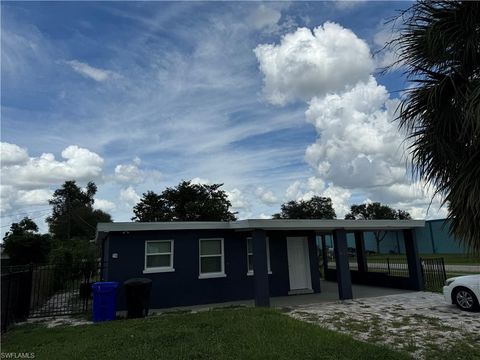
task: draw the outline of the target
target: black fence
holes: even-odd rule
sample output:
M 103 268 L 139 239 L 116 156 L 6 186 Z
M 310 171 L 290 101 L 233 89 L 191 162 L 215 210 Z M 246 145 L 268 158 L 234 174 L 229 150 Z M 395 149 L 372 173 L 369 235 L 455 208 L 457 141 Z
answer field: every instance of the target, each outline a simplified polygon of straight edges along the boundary
M 76 264 L 55 264 L 1 267 L 1 317 L 2 321 L 1 326 L 2 333 L 6 331 L 11 323 L 24 320 L 29 317 L 46 317 L 87 313 L 91 306 L 91 284 L 102 279 L 102 267 L 100 263 L 83 262 Z
M 443 258 L 421 258 L 421 265 L 423 278 L 424 280 L 425 290 L 437 292 L 441 291 L 445 283 L 447 277 Z
M 398 258 L 392 259 L 388 258 L 382 259 L 376 259 L 372 257 L 367 259 L 367 267 L 369 272 L 374 272 L 387 274 L 388 276 L 403 277 L 409 277 L 408 263 L 406 258 Z
M 414 289 L 414 283 L 411 282 L 408 265 L 407 257 L 383 258 L 367 257 L 367 271 L 359 271 L 358 268 L 356 257 L 350 257 L 349 260 L 352 283 L 376 286 L 397 288 L 404 289 Z M 443 258 L 420 258 L 421 268 L 423 277 L 425 290 L 438 292 L 441 291 L 446 279 L 446 273 Z M 336 265 L 334 261 L 328 261 L 328 268 L 324 269 L 325 273 L 325 279 L 331 281 L 337 281 L 336 270 Z
M 28 317 L 30 304 L 31 290 L 31 283 L 30 274 L 28 270 L 17 269 L 16 271 L 3 273 L 3 269 L 2 268 L 1 281 L 1 333 L 5 332 L 11 323 L 24 320 Z
M 408 263 L 406 257 L 386 258 L 379 258 L 369 257 L 366 262 L 367 264 L 367 271 L 373 273 L 380 273 L 385 274 L 389 276 L 402 277 L 409 277 Z M 349 258 L 349 266 L 352 271 L 358 271 L 357 258 L 353 256 Z M 336 265 L 335 261 L 328 261 L 328 269 L 336 269 Z

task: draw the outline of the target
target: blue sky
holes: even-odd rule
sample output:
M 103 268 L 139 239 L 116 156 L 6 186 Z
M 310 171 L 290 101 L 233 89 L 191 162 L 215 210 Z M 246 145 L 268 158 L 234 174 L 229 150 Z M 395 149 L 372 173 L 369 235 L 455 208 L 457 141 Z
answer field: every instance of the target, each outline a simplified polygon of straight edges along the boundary
M 132 215 L 132 206 L 145 190 L 161 191 L 183 179 L 223 184 L 241 218 L 266 217 L 277 211 L 282 202 L 293 199 L 307 199 L 314 195 L 331 196 L 340 217 L 351 203 L 367 201 L 382 201 L 410 211 L 416 217 L 438 217 L 444 214 L 435 201 L 427 214 L 431 191 L 425 191 L 421 183 L 410 179 L 405 169 L 406 157 L 396 144 L 402 139 L 391 122 L 395 99 L 406 85 L 399 70 L 382 76 L 378 69 L 394 57 L 389 51 L 377 52 L 391 36 L 391 27 L 384 22 L 409 3 L 377 2 L 338 3 L 334 2 L 230 3 L 211 2 L 149 3 L 84 2 L 80 3 L 2 3 L 1 135 L 2 145 L 2 227 L 28 213 L 41 223 L 48 212 L 47 200 L 53 190 L 67 179 L 76 179 L 81 185 L 92 179 L 98 184 L 97 206 L 111 213 L 116 221 L 128 221 Z

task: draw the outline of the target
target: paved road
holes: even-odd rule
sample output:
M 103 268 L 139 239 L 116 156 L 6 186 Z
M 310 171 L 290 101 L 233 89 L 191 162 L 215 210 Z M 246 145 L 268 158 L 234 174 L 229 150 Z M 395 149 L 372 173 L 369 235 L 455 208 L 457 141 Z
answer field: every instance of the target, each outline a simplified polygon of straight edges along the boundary
M 457 273 L 479 273 L 480 275 L 480 265 L 445 265 L 445 268 L 447 272 Z
M 445 268 L 446 272 L 453 273 L 463 273 L 480 274 L 480 265 L 445 265 Z M 383 268 L 387 269 L 388 265 L 385 263 L 379 263 L 373 262 L 375 269 L 379 269 Z M 355 262 L 350 262 L 349 264 L 351 269 L 357 269 L 357 263 Z M 329 268 L 333 268 L 333 270 L 336 266 L 335 262 L 328 262 Z

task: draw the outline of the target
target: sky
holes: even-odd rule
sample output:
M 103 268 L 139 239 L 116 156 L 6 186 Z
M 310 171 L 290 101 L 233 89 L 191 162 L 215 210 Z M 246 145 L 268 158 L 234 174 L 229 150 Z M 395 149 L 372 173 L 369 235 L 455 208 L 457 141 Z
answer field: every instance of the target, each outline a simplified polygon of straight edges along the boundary
M 2 234 L 12 222 L 28 215 L 46 232 L 45 218 L 49 213 L 48 198 L 66 180 L 76 180 L 81 186 L 92 180 L 99 186 L 94 206 L 110 213 L 115 221 L 131 221 L 133 207 L 147 190 L 159 192 L 184 180 L 200 183 L 222 183 L 239 218 L 269 218 L 286 200 L 307 200 L 316 195 L 331 197 L 338 218 L 343 218 L 351 204 L 378 201 L 410 212 L 414 218 L 441 218 L 447 214 L 432 189 L 410 175 L 407 144 L 393 119 L 402 91 L 409 86 L 400 67 L 383 74 L 381 69 L 396 60 L 395 53 L 383 47 L 394 35 L 389 20 L 410 4 L 406 2 L 125 2 L 1 3 L 1 198 Z

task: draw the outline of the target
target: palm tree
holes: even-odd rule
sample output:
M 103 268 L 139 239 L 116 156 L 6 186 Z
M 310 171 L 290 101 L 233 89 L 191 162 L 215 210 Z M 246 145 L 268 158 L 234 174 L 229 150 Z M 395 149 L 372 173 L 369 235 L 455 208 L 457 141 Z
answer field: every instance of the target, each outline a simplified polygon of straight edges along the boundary
M 406 91 L 399 108 L 398 119 L 400 128 L 406 132 L 415 177 L 422 178 L 432 185 L 448 207 L 450 223 L 450 231 L 469 249 L 474 253 L 480 253 L 480 3 L 464 1 L 419 1 L 399 15 L 398 36 L 390 44 L 397 53 L 399 60 L 394 66 L 400 65 L 404 69 L 411 87 Z

